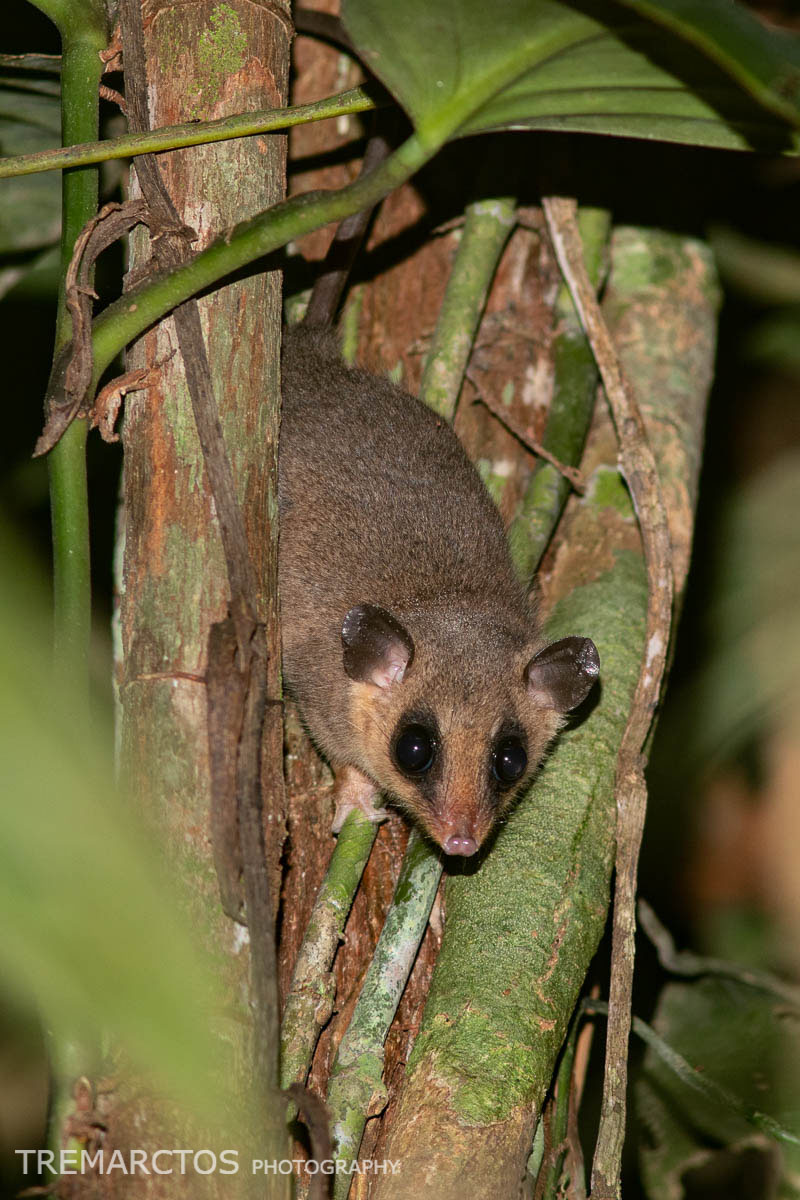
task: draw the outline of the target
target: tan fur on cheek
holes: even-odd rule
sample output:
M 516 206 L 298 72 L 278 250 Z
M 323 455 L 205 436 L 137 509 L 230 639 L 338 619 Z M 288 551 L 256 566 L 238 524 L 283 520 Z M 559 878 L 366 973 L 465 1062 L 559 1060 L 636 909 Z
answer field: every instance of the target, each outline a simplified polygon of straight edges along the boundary
M 374 684 L 363 682 L 351 682 L 349 690 L 349 718 L 355 732 L 357 740 L 363 746 L 365 763 L 374 764 L 370 773 L 375 773 L 375 767 L 387 757 L 390 732 L 390 720 L 389 707 L 386 703 L 384 690 Z
M 359 767 L 385 791 L 407 804 L 415 811 L 417 806 L 415 789 L 404 781 L 395 769 L 391 759 L 390 742 L 404 705 L 395 688 L 383 688 L 369 682 L 350 682 L 348 714 L 354 733 L 354 742 L 358 744 L 360 751 Z
M 361 751 L 359 767 L 386 793 L 406 811 L 426 824 L 424 812 L 421 808 L 418 795 L 414 786 L 403 779 L 393 766 L 390 754 L 390 741 L 402 708 L 391 690 L 363 682 L 351 682 L 349 692 L 348 715 Z
M 548 747 L 552 742 L 558 732 L 566 722 L 566 717 L 552 709 L 537 709 L 535 722 L 529 730 L 529 742 L 528 751 L 530 765 L 537 769 Z

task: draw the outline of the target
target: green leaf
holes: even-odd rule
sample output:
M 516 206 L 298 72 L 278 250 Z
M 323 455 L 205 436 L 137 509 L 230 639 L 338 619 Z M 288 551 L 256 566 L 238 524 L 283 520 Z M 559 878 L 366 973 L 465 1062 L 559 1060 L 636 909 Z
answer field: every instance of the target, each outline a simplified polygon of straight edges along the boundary
M 0 806 L 0 907 L 4 915 L 0 965 L 3 987 L 34 1006 L 58 1047 L 74 1041 L 93 1042 L 107 1030 L 149 1077 L 208 1115 L 220 1102 L 210 1071 L 220 1063 L 220 1044 L 211 1031 L 211 1016 L 220 1004 L 210 965 L 203 959 L 181 916 L 182 902 L 156 849 L 117 792 L 113 779 L 110 728 L 100 737 L 75 724 L 77 707 L 69 687 L 52 676 L 50 624 L 31 563 L 0 527 L 0 557 L 5 565 L 0 584 L 0 759 L 3 765 L 3 802 Z
M 790 1183 L 800 1163 L 800 1041 L 794 1016 L 788 1019 L 785 1005 L 762 991 L 732 979 L 709 977 L 688 983 L 669 983 L 660 996 L 653 1027 L 674 1054 L 666 1056 L 648 1047 L 636 1091 L 637 1113 L 647 1132 L 642 1141 L 642 1175 L 647 1196 L 654 1200 L 671 1200 L 677 1196 L 746 1194 L 735 1186 L 750 1178 L 749 1196 L 779 1194 L 759 1187 L 762 1176 L 784 1177 L 785 1195 L 795 1195 Z M 691 1081 L 682 1077 L 684 1072 L 675 1069 L 676 1054 L 701 1073 Z M 774 1127 L 776 1142 L 768 1136 Z
M 775 370 L 798 376 L 800 372 L 800 306 L 793 306 L 779 309 L 770 313 L 761 321 L 756 324 L 746 339 L 745 352 L 747 359 L 769 370 Z
M 785 30 L 769 29 L 748 10 L 730 0 L 658 0 L 619 0 L 622 4 L 665 26 L 696 46 L 744 86 L 762 105 L 796 125 L 800 122 L 800 38 Z
M 60 233 L 61 207 L 61 190 L 58 175 L 10 179 L 0 187 L 0 255 L 19 254 L 39 250 L 56 242 Z M 57 92 L 48 83 L 32 89 L 0 76 L 0 154 L 4 156 L 46 149 L 60 140 L 60 106 Z
M 709 228 L 709 238 L 722 278 L 726 284 L 756 303 L 771 305 L 800 305 L 800 251 L 794 248 L 751 237 L 730 226 L 716 225 Z
M 481 0 L 448 0 L 435 4 L 411 0 L 398 7 L 392 0 L 345 0 L 343 13 L 346 26 L 360 54 L 408 111 L 424 144 L 436 145 L 453 136 L 492 129 L 527 128 L 604 133 L 726 148 L 800 151 L 800 136 L 783 117 L 800 124 L 800 113 L 785 94 L 793 84 L 798 38 L 774 38 L 766 29 L 762 39 L 746 40 L 729 38 L 714 62 L 680 38 L 616 5 L 596 0 L 504 0 L 501 11 Z M 715 13 L 721 35 L 728 32 L 721 9 Z M 770 99 L 769 112 L 758 101 Z
M 800 673 L 800 614 L 797 603 L 797 580 L 800 576 L 800 531 L 796 517 L 800 503 L 800 453 L 788 450 L 749 482 L 724 508 L 716 537 L 716 550 L 712 568 L 713 591 L 707 607 L 707 653 L 686 685 L 673 698 L 661 725 L 662 753 L 687 772 L 703 770 L 722 756 L 736 752 L 771 715 L 797 702 Z

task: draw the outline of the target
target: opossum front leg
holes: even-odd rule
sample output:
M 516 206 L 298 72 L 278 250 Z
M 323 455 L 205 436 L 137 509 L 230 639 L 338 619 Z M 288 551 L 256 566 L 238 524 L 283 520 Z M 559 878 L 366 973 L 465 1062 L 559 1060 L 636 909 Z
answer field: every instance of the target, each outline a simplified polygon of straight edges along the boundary
M 338 834 L 350 812 L 356 809 L 360 811 L 373 823 L 378 823 L 388 818 L 389 812 L 386 808 L 376 805 L 378 790 L 373 782 L 351 765 L 336 769 L 333 793 L 335 809 L 332 831 Z

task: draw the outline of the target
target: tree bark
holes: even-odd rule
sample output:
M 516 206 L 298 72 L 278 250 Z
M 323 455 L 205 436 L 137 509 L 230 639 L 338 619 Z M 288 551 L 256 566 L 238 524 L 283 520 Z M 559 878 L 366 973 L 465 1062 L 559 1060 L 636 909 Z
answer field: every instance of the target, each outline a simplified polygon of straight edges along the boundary
M 158 366 L 156 385 L 129 398 L 124 426 L 124 519 L 120 577 L 118 681 L 121 725 L 121 762 L 135 795 L 157 830 L 174 868 L 184 880 L 192 922 L 217 962 L 222 962 L 227 1002 L 225 1014 L 214 1018 L 232 1056 L 232 1074 L 245 1085 L 250 1072 L 247 938 L 222 912 L 209 841 L 209 772 L 204 673 L 209 626 L 226 615 L 228 586 L 220 539 L 172 322 L 169 318 L 142 338 L 129 354 L 129 367 Z M 199 301 L 219 414 L 243 512 L 251 560 L 258 583 L 258 619 L 274 626 L 277 591 L 277 452 L 281 279 L 275 271 L 235 281 Z M 143 6 L 150 120 L 154 126 L 285 104 L 286 99 L 290 26 L 287 3 L 156 0 Z M 281 199 L 285 182 L 285 138 L 271 135 L 162 154 L 158 165 L 182 220 L 196 232 L 195 249 L 203 248 L 221 230 Z M 122 1092 L 113 1099 L 109 1135 L 115 1143 L 142 1146 L 140 1124 L 148 1105 Z M 278 895 L 278 873 L 284 826 L 283 798 L 280 793 L 263 797 L 273 894 Z M 147 236 L 143 233 L 134 240 L 130 274 L 135 277 L 148 261 Z M 189 1176 L 182 1185 L 221 1191 L 232 1182 L 217 1175 Z M 176 1181 L 142 1181 L 146 1194 L 175 1194 Z M 279 695 L 279 657 L 273 645 L 268 696 Z M 281 1144 L 263 1150 L 280 1157 Z

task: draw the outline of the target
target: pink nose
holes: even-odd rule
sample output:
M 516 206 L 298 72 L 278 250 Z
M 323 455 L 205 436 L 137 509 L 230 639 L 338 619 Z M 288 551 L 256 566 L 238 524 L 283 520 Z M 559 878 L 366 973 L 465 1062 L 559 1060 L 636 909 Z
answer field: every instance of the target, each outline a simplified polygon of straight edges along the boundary
M 469 836 L 455 835 L 451 835 L 445 842 L 443 848 L 446 854 L 456 856 L 472 856 L 477 850 L 477 844 L 474 838 Z

